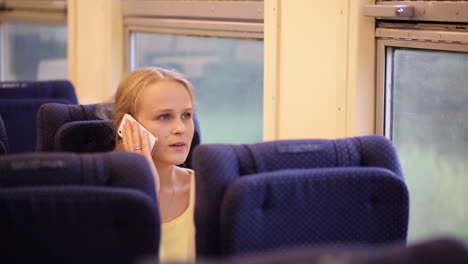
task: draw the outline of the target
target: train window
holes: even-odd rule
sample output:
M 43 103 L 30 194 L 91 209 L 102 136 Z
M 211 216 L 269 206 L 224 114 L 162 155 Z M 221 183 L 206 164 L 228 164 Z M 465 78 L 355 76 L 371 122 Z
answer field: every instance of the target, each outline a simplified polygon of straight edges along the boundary
M 468 2 L 419 1 L 412 3 L 407 1 L 399 4 L 406 4 L 412 8 L 412 17 L 393 19 L 378 19 L 376 32 L 377 44 L 377 88 L 376 131 L 391 138 L 398 150 L 411 197 L 409 239 L 416 240 L 440 234 L 463 236 L 468 236 L 468 209 L 465 204 L 468 199 L 468 178 L 465 172 L 468 168 L 464 159 L 468 153 L 468 90 L 466 84 L 468 80 L 468 16 L 458 16 L 468 10 Z M 393 4 L 388 1 L 384 4 Z
M 5 23 L 1 25 L 1 58 L 2 80 L 35 80 L 58 79 L 67 79 L 67 62 L 66 58 L 67 48 L 67 31 L 66 26 L 13 23 Z
M 173 1 L 167 5 L 162 1 L 126 1 L 124 5 L 124 20 L 128 42 L 128 69 L 152 66 L 174 69 L 184 73 L 193 84 L 197 102 L 197 113 L 203 133 L 203 143 L 249 143 L 262 141 L 263 133 L 263 1 Z
M 66 0 L 53 1 L 45 0 L 38 1 L 16 0 L 6 0 L 0 3 L 0 80 L 29 80 L 62 79 L 67 78 L 67 38 L 66 15 Z

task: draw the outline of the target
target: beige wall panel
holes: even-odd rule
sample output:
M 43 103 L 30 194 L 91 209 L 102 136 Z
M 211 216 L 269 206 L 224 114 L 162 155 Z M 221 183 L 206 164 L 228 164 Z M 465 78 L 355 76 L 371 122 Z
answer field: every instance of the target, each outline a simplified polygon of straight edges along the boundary
M 369 0 L 333 0 L 320 2 L 305 0 L 265 0 L 265 112 L 264 139 L 321 138 L 336 138 L 368 134 L 373 133 L 374 119 L 374 19 L 362 16 L 360 11 L 362 4 L 373 2 Z
M 278 139 L 279 127 L 278 119 L 279 111 L 279 91 L 280 65 L 279 56 L 280 48 L 279 43 L 280 31 L 280 17 L 279 0 L 266 0 L 264 10 L 265 15 L 264 20 L 264 92 L 263 111 L 264 115 L 263 126 L 263 140 L 268 141 Z
M 120 1 L 116 0 L 102 0 L 98 1 L 86 0 L 71 0 L 69 4 L 68 15 L 70 40 L 69 53 L 70 78 L 77 88 L 77 92 L 80 103 L 84 104 L 102 102 L 108 100 L 111 96 L 122 74 L 122 23 L 120 5 Z
M 374 134 L 375 106 L 375 33 L 375 19 L 371 17 L 366 17 L 361 14 L 361 7 L 365 4 L 372 4 L 375 0 L 359 0 L 350 2 L 349 55 L 348 65 L 349 65 L 348 75 L 347 126 L 345 136 L 352 136 Z
M 322 1 L 318 6 L 316 1 L 302 0 L 282 0 L 280 6 L 280 19 L 281 23 L 280 42 L 280 84 L 279 93 L 280 97 L 279 112 L 279 138 L 333 138 L 337 136 L 337 78 L 344 78 L 337 75 L 343 73 L 339 68 L 342 62 L 347 61 L 337 57 L 344 53 L 338 49 L 346 48 L 345 43 L 338 43 L 341 39 L 339 34 L 346 34 L 346 28 L 340 28 L 340 1 Z

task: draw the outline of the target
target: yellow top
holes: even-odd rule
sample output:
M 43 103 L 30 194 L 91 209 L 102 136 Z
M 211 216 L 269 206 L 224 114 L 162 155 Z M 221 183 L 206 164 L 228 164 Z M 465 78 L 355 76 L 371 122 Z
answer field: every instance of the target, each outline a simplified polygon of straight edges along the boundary
M 191 176 L 190 185 L 190 195 L 189 204 L 186 210 L 180 215 L 174 219 L 161 225 L 161 239 L 159 253 L 160 262 L 195 262 L 196 255 L 195 252 L 195 237 L 194 214 L 195 192 L 195 173 L 191 170 L 189 170 Z

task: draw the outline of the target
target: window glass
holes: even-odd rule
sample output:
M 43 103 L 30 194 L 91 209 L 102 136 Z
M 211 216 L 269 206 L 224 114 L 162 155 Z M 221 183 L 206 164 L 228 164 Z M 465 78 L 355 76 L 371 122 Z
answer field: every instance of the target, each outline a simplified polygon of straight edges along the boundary
M 152 66 L 174 69 L 184 73 L 193 84 L 197 103 L 196 109 L 202 132 L 202 139 L 204 143 L 250 143 L 262 141 L 263 117 L 263 41 L 189 36 L 142 33 L 132 33 L 134 48 L 132 54 L 133 68 Z
M 1 45 L 2 50 L 1 57 L 2 80 L 34 80 L 63 79 L 67 78 L 67 62 L 66 58 L 67 48 L 67 29 L 65 25 L 47 25 L 12 23 L 6 23 L 1 25 L 2 34 Z
M 409 240 L 420 239 L 439 234 L 450 234 L 460 236 L 468 236 L 468 174 L 468 164 L 466 160 L 468 152 L 468 54 L 457 52 L 411 49 L 395 49 L 392 54 L 393 68 L 392 78 L 386 80 L 391 87 L 391 104 L 387 109 L 391 114 L 390 130 L 392 139 L 396 146 L 401 160 L 406 181 L 409 187 L 411 204 L 410 213 Z

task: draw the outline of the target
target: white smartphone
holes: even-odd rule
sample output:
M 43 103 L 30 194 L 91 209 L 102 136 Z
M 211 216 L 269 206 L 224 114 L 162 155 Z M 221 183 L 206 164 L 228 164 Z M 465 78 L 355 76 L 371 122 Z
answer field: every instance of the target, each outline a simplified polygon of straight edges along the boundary
M 122 138 L 123 138 L 123 134 L 124 126 L 127 120 L 131 120 L 137 123 L 138 124 L 140 129 L 147 132 L 149 136 L 149 142 L 151 150 L 151 155 L 153 155 L 154 151 L 155 151 L 157 142 L 158 142 L 158 138 L 155 136 L 148 130 L 130 115 L 129 114 L 125 114 L 119 126 L 118 133 L 118 135 Z

